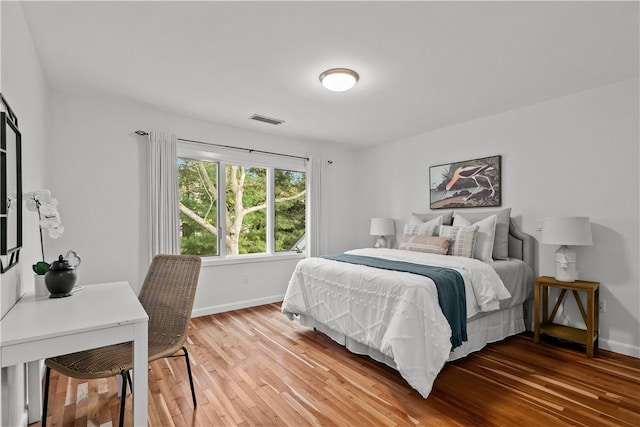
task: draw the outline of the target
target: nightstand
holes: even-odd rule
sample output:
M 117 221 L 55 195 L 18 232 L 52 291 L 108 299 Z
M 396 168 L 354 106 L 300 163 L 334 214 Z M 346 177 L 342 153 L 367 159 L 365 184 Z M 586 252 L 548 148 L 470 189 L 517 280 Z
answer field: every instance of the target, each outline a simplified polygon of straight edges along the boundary
M 594 282 L 578 280 L 574 282 L 563 282 L 548 276 L 538 277 L 534 282 L 534 342 L 539 343 L 541 334 L 557 337 L 584 344 L 586 345 L 586 355 L 594 358 L 594 349 L 597 350 L 598 346 L 599 320 L 599 282 Z M 552 323 L 569 289 L 573 294 L 586 326 L 586 330 Z M 561 292 L 549 317 L 548 313 L 549 293 L 549 287 L 561 289 Z M 587 294 L 587 310 L 585 310 L 578 293 L 582 291 Z M 539 317 L 542 308 L 542 319 Z

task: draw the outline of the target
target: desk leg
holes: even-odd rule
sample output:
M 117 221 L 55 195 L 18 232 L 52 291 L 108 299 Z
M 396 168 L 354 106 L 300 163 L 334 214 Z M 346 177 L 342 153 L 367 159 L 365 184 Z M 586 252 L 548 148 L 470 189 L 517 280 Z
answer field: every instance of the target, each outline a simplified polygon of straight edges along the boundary
M 148 322 L 140 322 L 135 325 L 135 338 L 133 344 L 133 388 L 132 392 L 133 406 L 133 425 L 136 427 L 147 427 L 148 397 Z
M 40 360 L 27 362 L 27 388 L 28 410 L 28 422 L 33 423 L 41 420 L 42 410 L 42 399 L 41 388 L 42 381 L 40 369 Z

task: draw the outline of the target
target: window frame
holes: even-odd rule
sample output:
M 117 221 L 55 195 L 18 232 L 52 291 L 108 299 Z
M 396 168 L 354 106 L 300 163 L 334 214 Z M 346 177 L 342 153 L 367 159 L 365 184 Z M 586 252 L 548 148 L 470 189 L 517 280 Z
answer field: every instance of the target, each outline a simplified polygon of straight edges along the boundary
M 185 141 L 178 141 L 176 163 L 179 158 L 217 163 L 217 183 L 218 199 L 216 210 L 218 229 L 217 243 L 218 255 L 211 255 L 201 256 L 203 266 L 209 265 L 232 264 L 248 262 L 262 262 L 275 259 L 283 259 L 302 258 L 306 257 L 306 248 L 300 252 L 294 251 L 275 251 L 275 169 L 305 173 L 305 235 L 309 234 L 308 214 L 310 205 L 309 200 L 309 162 L 304 159 L 293 158 L 257 153 L 247 149 L 247 152 Z M 266 252 L 261 253 L 230 255 L 226 253 L 226 186 L 226 165 L 236 165 L 266 169 L 266 198 L 267 202 L 266 215 Z

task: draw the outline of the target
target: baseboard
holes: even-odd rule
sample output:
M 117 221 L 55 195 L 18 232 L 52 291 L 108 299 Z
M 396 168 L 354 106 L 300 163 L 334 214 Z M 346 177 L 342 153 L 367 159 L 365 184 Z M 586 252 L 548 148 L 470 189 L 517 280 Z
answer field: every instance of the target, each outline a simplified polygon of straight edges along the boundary
M 631 345 L 601 338 L 599 338 L 598 345 L 599 343 L 599 348 L 626 355 L 631 356 L 636 358 L 640 358 L 640 347 L 631 346 Z
M 279 294 L 255 299 L 240 301 L 228 304 L 219 305 L 206 307 L 192 310 L 192 317 L 198 317 L 241 309 L 259 306 L 261 305 L 284 301 L 284 294 Z
M 27 412 L 26 408 L 18 420 L 17 426 L 21 426 L 24 427 L 28 426 L 28 410 Z

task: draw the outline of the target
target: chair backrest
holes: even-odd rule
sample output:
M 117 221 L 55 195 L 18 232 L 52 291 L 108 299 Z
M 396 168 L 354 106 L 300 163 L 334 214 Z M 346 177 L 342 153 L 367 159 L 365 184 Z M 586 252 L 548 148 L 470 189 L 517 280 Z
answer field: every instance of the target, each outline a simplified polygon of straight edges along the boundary
M 169 342 L 180 347 L 186 338 L 190 318 L 200 271 L 201 259 L 197 256 L 160 254 L 154 257 L 148 271 L 138 298 L 149 316 L 149 336 L 150 342 L 154 334 L 169 338 Z

